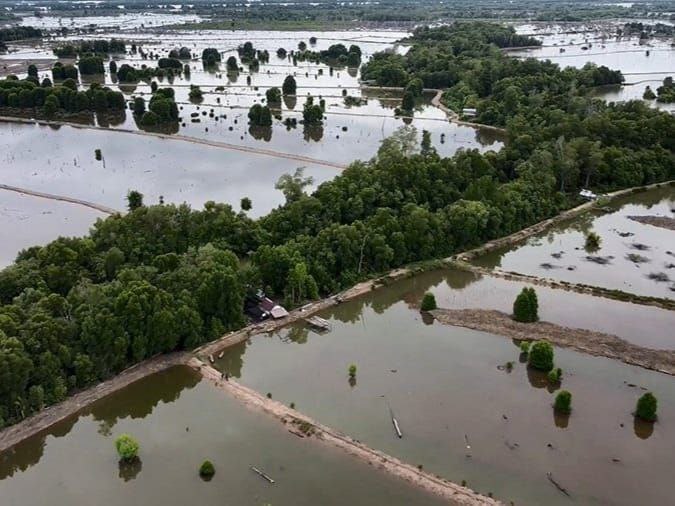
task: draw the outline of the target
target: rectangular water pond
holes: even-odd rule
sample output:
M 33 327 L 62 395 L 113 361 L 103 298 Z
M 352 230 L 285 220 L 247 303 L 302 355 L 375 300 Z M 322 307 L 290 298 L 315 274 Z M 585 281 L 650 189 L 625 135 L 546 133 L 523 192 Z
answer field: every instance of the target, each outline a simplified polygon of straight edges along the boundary
M 675 231 L 634 221 L 631 217 L 656 217 L 675 218 L 675 186 L 671 185 L 618 198 L 604 209 L 587 213 L 572 220 L 561 223 L 540 234 L 531 237 L 524 243 L 495 250 L 475 260 L 476 264 L 486 267 L 612 289 L 647 296 L 672 298 L 675 292 Z M 602 240 L 598 249 L 585 248 L 585 237 L 590 232 L 596 232 Z
M 99 402 L 79 415 L 27 440 L 0 456 L 0 503 L 4 506 L 26 506 L 31 505 L 76 506 L 150 505 L 183 506 L 190 504 L 217 505 L 360 505 L 384 504 L 401 505 L 441 505 L 441 501 L 373 469 L 345 454 L 291 434 L 277 421 L 249 410 L 206 382 L 200 382 L 196 373 L 186 367 L 178 367 L 144 379 Z M 120 467 L 113 440 L 122 433 L 132 434 L 140 442 L 140 463 Z M 216 473 L 210 482 L 204 482 L 198 475 L 198 468 L 206 458 L 213 462 Z M 270 485 L 248 467 L 256 466 L 276 480 Z
M 426 325 L 415 306 L 433 282 L 408 280 L 373 292 L 363 298 L 342 304 L 320 314 L 332 324 L 330 332 L 319 334 L 300 323 L 270 335 L 259 335 L 229 350 L 217 365 L 246 385 L 283 402 L 367 444 L 461 484 L 464 479 L 473 490 L 516 504 L 569 504 L 570 500 L 549 481 L 547 473 L 567 490 L 578 504 L 664 504 L 671 499 L 672 449 L 675 442 L 675 379 L 669 376 L 557 348 L 554 361 L 563 371 L 562 387 L 572 392 L 573 413 L 568 417 L 555 416 L 552 406 L 558 386 L 549 384 L 545 374 L 528 369 L 515 342 L 503 337 L 439 324 Z M 654 426 L 636 423 L 632 414 L 637 400 L 648 389 L 659 398 L 659 420 Z M 391 418 L 395 416 L 404 436 L 398 439 Z M 357 368 L 355 380 L 350 380 L 347 368 L 353 363 Z

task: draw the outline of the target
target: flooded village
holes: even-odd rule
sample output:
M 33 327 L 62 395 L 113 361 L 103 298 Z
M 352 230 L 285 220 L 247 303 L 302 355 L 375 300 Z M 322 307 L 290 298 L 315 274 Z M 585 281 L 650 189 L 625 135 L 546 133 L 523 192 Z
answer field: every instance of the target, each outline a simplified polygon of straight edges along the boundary
M 0 505 L 187 504 L 283 505 L 670 504 L 675 421 L 675 14 L 647 3 L 534 6 L 522 1 L 498 10 L 488 2 L 445 4 L 394 0 L 370 7 L 298 4 L 162 6 L 158 4 L 50 2 L 16 2 L 0 15 L 0 402 Z

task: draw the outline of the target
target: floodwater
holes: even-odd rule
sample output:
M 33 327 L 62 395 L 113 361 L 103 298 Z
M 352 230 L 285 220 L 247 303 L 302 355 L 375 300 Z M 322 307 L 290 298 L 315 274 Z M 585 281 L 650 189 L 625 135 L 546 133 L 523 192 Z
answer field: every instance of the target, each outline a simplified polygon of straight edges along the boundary
M 0 269 L 12 263 L 20 250 L 39 244 L 45 244 L 62 236 L 79 236 L 86 235 L 89 229 L 98 218 L 104 218 L 108 216 L 98 211 L 70 203 L 53 201 L 5 190 L 0 190 L 0 226 L 3 238 L 0 242 Z
M 555 364 L 565 371 L 562 386 L 573 393 L 573 411 L 570 417 L 555 417 L 552 408 L 555 387 L 520 362 L 518 346 L 506 338 L 437 323 L 427 325 L 409 303 L 418 303 L 428 284 L 418 278 L 375 291 L 363 298 L 336 306 L 320 315 L 328 319 L 333 329 L 321 335 L 299 324 L 267 336 L 259 335 L 230 350 L 217 365 L 247 385 L 284 403 L 294 402 L 299 410 L 374 447 L 457 482 L 465 481 L 475 490 L 515 504 L 569 504 L 570 499 L 558 491 L 546 476 L 548 472 L 580 504 L 663 504 L 671 501 L 672 448 L 675 441 L 675 394 L 671 377 L 602 358 L 588 356 L 557 348 Z M 636 425 L 631 413 L 644 388 L 652 390 L 659 399 L 659 422 L 653 426 Z M 347 372 L 349 364 L 357 365 L 356 381 L 350 383 Z M 391 420 L 392 413 L 401 427 L 403 438 L 397 438 Z M 515 362 L 511 373 L 505 369 L 506 362 Z
M 541 234 L 531 237 L 523 244 L 498 249 L 475 260 L 481 266 L 611 289 L 616 289 L 645 296 L 672 297 L 675 286 L 675 231 L 635 222 L 629 216 L 661 216 L 672 217 L 675 209 L 675 186 L 664 187 L 617 199 L 609 207 L 610 212 L 594 211 L 568 222 L 562 223 Z M 602 241 L 599 251 L 587 252 L 584 248 L 586 234 L 593 231 L 600 235 Z
M 539 304 L 539 316 L 541 320 L 572 328 L 579 328 L 611 334 L 638 345 L 655 349 L 675 349 L 675 337 L 672 330 L 675 326 L 675 312 L 650 306 L 644 306 L 542 286 L 535 286 Z M 453 309 L 493 309 L 511 314 L 514 300 L 523 287 L 534 285 L 453 269 L 445 269 L 418 274 L 413 279 L 394 284 L 390 290 L 413 305 L 428 291 L 434 294 L 439 307 Z
M 83 413 L 25 441 L 0 457 L 0 494 L 3 506 L 50 504 L 57 506 L 85 506 L 94 503 L 109 506 L 135 504 L 156 504 L 182 506 L 187 504 L 220 505 L 341 505 L 345 504 L 440 505 L 441 501 L 369 467 L 339 451 L 290 434 L 275 420 L 250 411 L 208 383 L 200 381 L 190 369 L 178 367 L 144 379 L 86 409 Z M 113 440 L 122 433 L 132 434 L 140 443 L 140 465 L 119 467 Z M 210 482 L 201 481 L 196 470 L 205 458 L 214 462 L 216 473 Z M 276 480 L 272 486 L 249 469 L 255 465 Z

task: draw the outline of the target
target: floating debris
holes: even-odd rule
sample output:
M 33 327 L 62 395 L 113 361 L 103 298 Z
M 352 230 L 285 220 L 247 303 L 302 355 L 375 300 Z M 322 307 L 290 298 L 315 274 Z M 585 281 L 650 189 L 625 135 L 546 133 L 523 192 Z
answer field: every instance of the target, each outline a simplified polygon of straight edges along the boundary
M 545 262 L 540 264 L 540 267 L 544 269 L 549 270 L 558 268 L 558 266 L 556 266 L 550 263 Z
M 253 466 L 250 466 L 250 469 L 267 481 L 272 484 L 276 483 L 275 482 L 272 478 L 262 471 L 257 468 Z
M 553 477 L 552 473 L 551 472 L 547 472 L 547 477 L 550 482 L 562 493 L 569 497 L 570 497 L 570 495 L 566 488 L 562 487 Z
M 650 259 L 635 253 L 630 253 L 626 255 L 626 259 L 636 264 L 646 263 L 650 262 Z
M 641 251 L 647 251 L 651 249 L 651 247 L 647 245 L 640 243 L 631 243 L 631 248 Z
M 562 251 L 558 252 L 556 252 L 551 254 L 552 257 L 554 258 L 559 259 L 563 256 L 564 252 Z
M 611 263 L 612 256 L 608 256 L 606 257 L 600 256 L 588 255 L 584 258 L 588 261 L 593 262 L 600 265 L 606 265 Z
M 658 282 L 667 282 L 671 281 L 667 274 L 662 272 L 657 272 L 659 273 L 651 273 L 646 277 L 651 280 Z

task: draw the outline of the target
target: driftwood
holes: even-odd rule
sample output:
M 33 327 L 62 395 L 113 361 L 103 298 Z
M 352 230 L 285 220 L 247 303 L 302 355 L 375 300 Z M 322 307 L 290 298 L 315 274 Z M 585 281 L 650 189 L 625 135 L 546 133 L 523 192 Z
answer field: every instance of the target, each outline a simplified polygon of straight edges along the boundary
M 550 482 L 562 493 L 569 497 L 571 497 L 569 492 L 568 492 L 566 488 L 562 487 L 553 477 L 551 472 L 547 472 L 547 477 Z

